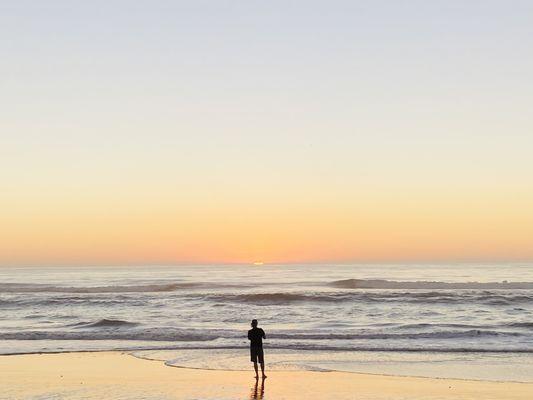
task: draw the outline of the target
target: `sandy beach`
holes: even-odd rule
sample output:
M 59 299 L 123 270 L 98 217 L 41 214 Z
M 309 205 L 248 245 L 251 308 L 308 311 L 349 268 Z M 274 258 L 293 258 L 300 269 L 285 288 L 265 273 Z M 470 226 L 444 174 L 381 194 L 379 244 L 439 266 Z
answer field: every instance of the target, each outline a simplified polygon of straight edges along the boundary
M 260 379 L 257 384 L 251 372 L 201 370 L 170 367 L 159 361 L 142 360 L 122 352 L 76 353 L 43 354 L 0 356 L 0 396 L 1 400 L 31 399 L 247 399 L 406 399 L 533 399 L 533 384 L 421 378 L 334 372 L 286 372 L 276 371 L 270 372 L 263 385 Z

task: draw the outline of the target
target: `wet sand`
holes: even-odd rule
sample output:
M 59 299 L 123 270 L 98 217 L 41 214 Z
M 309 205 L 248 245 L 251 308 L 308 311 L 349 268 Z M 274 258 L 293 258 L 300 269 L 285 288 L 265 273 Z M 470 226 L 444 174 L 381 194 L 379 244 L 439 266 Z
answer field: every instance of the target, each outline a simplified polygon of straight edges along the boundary
M 340 400 L 349 399 L 411 399 L 533 399 L 533 384 L 405 377 L 335 372 L 281 371 L 270 372 L 264 382 L 260 379 L 256 382 L 252 372 L 200 370 L 170 367 L 159 361 L 142 360 L 121 352 L 95 352 L 90 353 L 33 354 L 29 355 L 0 356 L 0 400 L 27 399 L 38 400 L 51 399 L 99 400 L 150 399 L 156 400 L 175 399 L 289 399 L 293 400 L 332 399 Z

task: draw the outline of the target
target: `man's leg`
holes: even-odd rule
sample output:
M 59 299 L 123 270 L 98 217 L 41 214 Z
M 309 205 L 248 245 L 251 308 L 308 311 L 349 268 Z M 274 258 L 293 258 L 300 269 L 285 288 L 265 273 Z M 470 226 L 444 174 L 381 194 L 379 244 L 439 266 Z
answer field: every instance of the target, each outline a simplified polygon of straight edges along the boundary
M 254 367 L 255 373 L 255 377 L 258 378 L 258 368 L 257 361 L 254 361 Z M 261 364 L 262 366 L 263 369 L 263 364 Z
M 264 353 L 262 348 L 261 347 L 258 356 L 258 360 L 261 366 L 262 375 L 263 379 L 266 378 L 265 372 L 264 359 Z

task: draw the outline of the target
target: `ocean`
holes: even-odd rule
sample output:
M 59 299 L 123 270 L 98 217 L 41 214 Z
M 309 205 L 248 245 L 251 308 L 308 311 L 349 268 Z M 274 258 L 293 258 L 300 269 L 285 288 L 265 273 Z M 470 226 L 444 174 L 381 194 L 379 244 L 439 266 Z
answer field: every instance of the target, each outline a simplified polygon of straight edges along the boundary
M 272 265 L 31 268 L 0 268 L 0 354 L 77 351 L 122 350 L 142 358 L 163 360 L 170 366 L 215 369 L 250 369 L 246 335 L 251 319 L 256 318 L 266 332 L 265 351 L 267 369 L 363 372 L 381 374 L 533 382 L 533 264 L 384 265 Z

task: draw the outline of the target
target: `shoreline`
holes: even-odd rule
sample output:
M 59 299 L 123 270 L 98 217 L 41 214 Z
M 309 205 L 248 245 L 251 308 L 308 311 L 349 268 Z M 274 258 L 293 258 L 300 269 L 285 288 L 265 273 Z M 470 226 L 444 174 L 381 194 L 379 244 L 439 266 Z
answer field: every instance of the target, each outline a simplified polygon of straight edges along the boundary
M 504 399 L 523 400 L 533 398 L 533 383 L 484 381 L 463 379 L 430 378 L 334 371 L 269 371 L 261 393 L 256 386 L 252 371 L 233 371 L 198 369 L 166 365 L 164 361 L 143 359 L 124 351 L 87 351 L 14 355 L 0 355 L 0 383 L 3 390 L 0 399 L 58 398 L 71 399 L 121 399 L 125 398 L 148 399 L 268 399 L 321 399 L 334 398 L 338 400 L 359 398 L 382 399 L 450 399 L 459 397 L 463 399 Z
M 367 376 L 409 378 L 431 379 L 440 380 L 451 380 L 456 381 L 498 383 L 533 384 L 533 382 L 510 380 L 496 380 L 484 379 L 462 378 L 433 377 L 414 375 L 391 374 L 381 373 L 362 372 L 352 371 L 343 371 L 331 369 L 332 370 L 320 369 L 314 370 L 302 370 L 297 372 L 330 373 L 340 373 Z M 147 361 L 163 363 L 166 367 L 193 370 L 215 371 L 232 372 L 246 372 L 249 370 L 241 369 L 231 369 L 233 370 L 226 369 L 204 368 L 183 366 L 170 364 L 166 361 L 155 359 L 141 357 L 130 353 L 124 352 L 131 356 L 138 359 Z M 289 370 L 277 370 L 268 372 L 295 372 L 297 371 Z
M 168 350 L 166 349 L 105 349 L 101 350 L 56 350 L 46 351 L 24 352 L 6 353 L 0 354 L 0 358 L 9 357 L 50 355 L 73 354 L 109 353 L 126 355 L 144 361 L 157 362 L 162 364 L 167 367 L 189 370 L 231 372 L 246 372 L 250 370 L 246 369 L 234 369 L 212 368 L 196 367 L 176 365 L 171 364 L 167 361 L 159 359 L 139 356 L 134 353 L 138 352 L 156 350 Z M 368 376 L 425 379 L 446 380 L 474 382 L 526 384 L 533 385 L 533 381 L 524 381 L 508 379 L 492 379 L 470 378 L 427 376 L 411 374 L 383 373 L 360 371 L 353 371 L 316 368 L 318 369 L 286 370 L 272 370 L 269 372 L 288 372 L 338 373 Z M 170 349 L 175 351 L 184 350 L 207 350 L 204 348 L 185 348 L 181 349 Z M 387 353 L 384 349 L 376 352 Z M 523 352 L 504 352 L 507 353 L 515 353 L 519 354 Z M 432 351 L 427 351 L 427 353 L 432 353 Z M 231 347 L 228 349 L 235 349 Z

